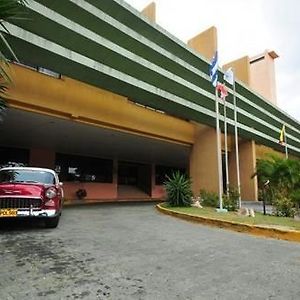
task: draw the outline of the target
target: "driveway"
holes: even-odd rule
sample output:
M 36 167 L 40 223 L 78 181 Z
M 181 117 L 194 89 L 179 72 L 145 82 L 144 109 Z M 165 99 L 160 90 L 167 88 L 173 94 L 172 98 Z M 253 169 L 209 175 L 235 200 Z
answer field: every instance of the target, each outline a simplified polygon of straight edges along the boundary
M 191 223 L 160 214 L 149 204 L 104 205 L 68 208 L 64 210 L 58 229 L 44 229 L 39 222 L 30 223 L 0 222 L 0 299 L 156 299 L 231 299 L 300 299 L 300 244 L 296 243 L 255 237 Z

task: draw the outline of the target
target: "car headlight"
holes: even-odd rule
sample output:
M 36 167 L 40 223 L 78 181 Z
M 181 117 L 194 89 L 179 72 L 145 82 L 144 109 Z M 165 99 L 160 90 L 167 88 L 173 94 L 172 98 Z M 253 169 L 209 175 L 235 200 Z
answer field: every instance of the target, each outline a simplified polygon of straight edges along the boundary
M 51 187 L 47 189 L 45 193 L 46 197 L 50 199 L 51 199 L 55 197 L 56 197 L 57 193 L 57 190 L 53 187 Z

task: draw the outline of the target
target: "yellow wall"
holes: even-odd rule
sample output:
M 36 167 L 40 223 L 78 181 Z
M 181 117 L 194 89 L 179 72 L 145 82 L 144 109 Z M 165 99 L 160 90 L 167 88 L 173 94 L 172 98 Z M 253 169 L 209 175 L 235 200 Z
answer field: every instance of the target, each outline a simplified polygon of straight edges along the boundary
M 241 192 L 241 196 L 242 200 L 250 200 L 254 201 L 258 200 L 258 194 L 257 177 L 251 178 L 255 172 L 256 164 L 256 146 L 254 141 L 247 141 L 240 139 L 239 142 L 239 156 L 240 176 Z M 237 177 L 236 158 L 236 154 L 234 144 L 232 150 L 229 154 L 229 178 L 231 187 L 237 189 Z
M 197 51 L 208 60 L 211 60 L 214 55 L 216 50 L 217 50 L 217 31 L 216 27 L 213 26 L 189 40 L 187 43 L 190 47 Z
M 195 142 L 192 148 L 190 159 L 190 175 L 192 179 L 192 189 L 195 196 L 199 195 L 200 189 L 204 189 L 208 191 L 218 193 L 218 168 L 216 137 L 216 130 L 213 128 L 199 125 L 195 124 Z
M 126 98 L 66 77 L 61 79 L 57 79 L 17 65 L 11 65 L 11 72 L 14 84 L 10 89 L 8 93 L 9 103 L 11 107 L 59 117 L 77 122 L 99 126 L 164 140 L 172 142 L 190 145 L 194 142 L 194 128 L 191 123 L 135 105 Z
M 242 200 L 258 200 L 258 190 L 257 181 L 256 177 L 251 178 L 255 172 L 256 164 L 256 156 L 255 141 L 245 141 L 239 144 L 240 171 L 241 187 L 241 194 Z

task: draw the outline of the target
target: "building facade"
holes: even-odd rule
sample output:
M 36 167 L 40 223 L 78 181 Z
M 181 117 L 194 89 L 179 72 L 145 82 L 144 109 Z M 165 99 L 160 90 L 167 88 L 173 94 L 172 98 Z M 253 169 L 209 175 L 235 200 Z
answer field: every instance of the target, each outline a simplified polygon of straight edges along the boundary
M 163 183 L 166 175 L 178 169 L 191 175 L 195 196 L 202 189 L 217 192 L 218 188 L 215 118 L 215 102 L 214 91 L 208 75 L 209 62 L 217 46 L 217 30 L 213 27 L 193 38 L 186 44 L 178 40 L 155 23 L 155 4 L 151 4 L 140 13 L 121 0 L 63 0 L 57 1 L 31 0 L 26 9 L 27 18 L 6 24 L 10 34 L 5 36 L 15 51 L 19 61 L 12 61 L 10 68 L 13 84 L 7 93 L 9 108 L 0 128 L 0 165 L 12 161 L 29 165 L 55 168 L 64 184 L 66 201 L 109 201 L 162 199 L 164 195 Z M 267 51 L 261 56 L 251 59 L 247 57 L 232 62 L 224 67 L 234 66 L 238 80 L 236 84 L 242 200 L 258 200 L 257 180 L 251 177 L 255 170 L 256 160 L 268 152 L 283 153 L 284 149 L 278 143 L 279 132 L 285 123 L 290 154 L 296 157 L 300 156 L 300 127 L 298 122 L 276 107 L 274 64 L 275 52 Z M 231 185 L 236 186 L 233 108 L 232 88 L 227 99 L 227 109 L 229 137 L 229 176 Z M 262 87 L 256 80 L 258 72 L 264 76 L 268 72 L 270 80 Z M 223 131 L 224 118 L 221 114 L 221 126 Z M 222 113 L 223 103 L 219 104 Z M 219 69 L 220 79 L 223 71 Z

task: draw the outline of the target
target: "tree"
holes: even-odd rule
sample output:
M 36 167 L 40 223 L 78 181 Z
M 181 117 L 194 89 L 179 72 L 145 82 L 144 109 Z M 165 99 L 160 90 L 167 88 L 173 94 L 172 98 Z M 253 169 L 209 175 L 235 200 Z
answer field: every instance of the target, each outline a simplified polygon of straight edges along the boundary
M 259 187 L 263 191 L 265 182 L 269 181 L 268 187 L 265 191 L 264 196 L 275 206 L 277 215 L 288 216 L 292 216 L 295 211 L 299 208 L 300 200 L 300 160 L 286 159 L 274 156 L 271 156 L 266 159 L 259 159 L 257 162 L 257 172 L 252 176 L 257 176 Z
M 18 61 L 18 60 L 14 52 L 6 40 L 1 31 L 4 31 L 5 33 L 9 33 L 5 25 L 5 22 L 9 22 L 10 20 L 19 19 L 21 16 L 22 8 L 27 4 L 26 0 L 0 0 L 0 39 L 5 48 L 10 52 L 14 59 Z M 8 87 L 11 81 L 9 74 L 8 66 L 8 62 L 3 52 L 3 49 L 0 49 L 0 120 L 7 106 L 5 99 L 5 94 Z

